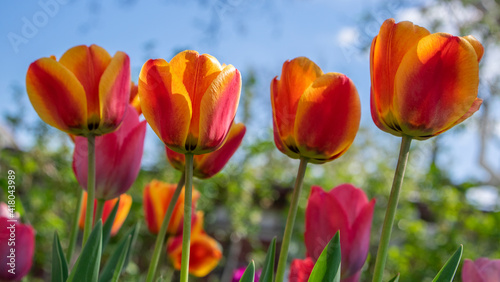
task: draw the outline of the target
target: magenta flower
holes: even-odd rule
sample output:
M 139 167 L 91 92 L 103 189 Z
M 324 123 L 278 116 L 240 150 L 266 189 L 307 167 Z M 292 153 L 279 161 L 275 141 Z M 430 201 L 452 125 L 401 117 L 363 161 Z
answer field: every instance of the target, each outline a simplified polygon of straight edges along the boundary
M 233 272 L 233 277 L 232 282 L 239 282 L 244 273 L 246 269 L 246 267 L 242 267 L 237 269 Z M 255 276 L 254 281 L 259 281 L 262 270 L 260 269 L 255 272 Z
M 122 124 L 117 130 L 111 133 L 96 137 L 96 181 L 95 194 L 97 199 L 109 200 L 117 197 L 126 192 L 131 186 L 135 180 L 139 172 L 143 151 L 146 128 L 146 121 L 140 122 L 138 113 L 133 107 L 129 105 L 124 117 Z M 86 190 L 87 184 L 88 161 L 87 150 L 87 139 L 83 137 L 75 137 L 75 149 L 73 157 L 73 169 L 77 179 L 81 187 Z
M 19 219 L 15 218 L 7 217 L 0 217 L 0 281 L 19 281 L 28 273 L 32 265 L 35 243 L 35 230 L 29 225 L 20 223 Z
M 465 259 L 462 271 L 462 282 L 500 282 L 500 259 L 479 258 L 474 261 L 467 259 Z
M 308 257 L 316 261 L 327 244 L 338 230 L 340 232 L 341 254 L 341 275 L 342 281 L 358 281 L 361 268 L 364 264 L 368 253 L 369 247 L 370 232 L 375 201 L 375 199 L 369 201 L 365 193 L 361 189 L 357 188 L 350 184 L 343 184 L 326 193 L 321 187 L 313 186 L 306 210 L 305 218 L 305 243 Z

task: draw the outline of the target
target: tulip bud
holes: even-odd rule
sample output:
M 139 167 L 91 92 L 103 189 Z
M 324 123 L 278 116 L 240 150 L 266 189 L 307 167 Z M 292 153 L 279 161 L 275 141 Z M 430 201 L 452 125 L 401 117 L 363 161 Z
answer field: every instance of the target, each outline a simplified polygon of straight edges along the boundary
M 318 259 L 321 253 L 333 236 L 340 230 L 341 258 L 341 278 L 345 281 L 344 279 L 351 279 L 358 276 L 361 269 L 365 262 L 369 248 L 370 231 L 371 227 L 375 198 L 370 201 L 362 190 L 350 184 L 343 184 L 326 193 L 321 187 L 313 185 L 306 209 L 305 232 L 304 236 L 307 253 L 315 262 Z M 357 281 L 357 279 L 348 281 Z
M 273 114 L 274 139 L 278 149 L 291 158 L 304 158 L 313 163 L 324 163 L 340 157 L 351 146 L 359 127 L 361 113 L 359 96 L 353 82 L 345 75 L 338 73 L 323 73 L 315 63 L 303 56 L 284 63 L 280 80 L 275 77 L 271 84 L 271 98 Z
M 206 54 L 200 55 L 195 51 L 184 51 L 177 54 L 169 63 L 162 59 L 150 60 L 145 63 L 141 71 L 139 81 L 139 89 L 140 103 L 144 116 L 157 135 L 170 149 L 179 153 L 205 154 L 216 150 L 222 146 L 235 116 L 239 100 L 241 88 L 241 77 L 239 71 L 231 65 L 222 65 L 212 56 Z
M 96 45 L 87 46 L 81 45 L 67 50 L 57 62 L 54 56 L 39 59 L 30 65 L 26 77 L 26 89 L 30 100 L 35 110 L 43 121 L 52 126 L 67 133 L 80 136 L 101 135 L 116 130 L 121 123 L 128 104 L 130 89 L 130 61 L 128 55 L 122 52 L 118 52 L 112 57 L 102 48 Z
M 480 108 L 482 100 L 477 98 L 479 81 L 479 64 L 485 48 L 472 36 L 459 37 L 444 33 L 438 33 L 432 34 L 427 30 L 410 22 L 395 23 L 394 19 L 388 19 L 382 25 L 379 33 L 372 41 L 370 57 L 371 75 L 371 110 L 373 121 L 382 130 L 397 136 L 407 135 L 413 138 L 423 140 L 437 135 L 464 121 Z
M 96 137 L 95 143 L 96 159 L 96 177 L 95 194 L 97 199 L 102 199 L 107 200 L 115 198 L 128 191 L 135 180 L 139 172 L 143 153 L 144 142 L 146 130 L 146 121 L 140 122 L 138 114 L 132 106 L 129 105 L 122 124 L 119 129 L 114 132 L 101 136 Z M 75 149 L 73 157 L 73 170 L 80 185 L 85 191 L 87 188 L 88 158 L 87 147 L 88 143 L 85 137 L 75 137 Z

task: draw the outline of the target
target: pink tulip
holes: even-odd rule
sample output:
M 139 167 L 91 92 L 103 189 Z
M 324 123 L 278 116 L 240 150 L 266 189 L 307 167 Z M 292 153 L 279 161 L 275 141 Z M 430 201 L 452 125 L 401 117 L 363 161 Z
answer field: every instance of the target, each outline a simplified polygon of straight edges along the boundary
M 479 258 L 474 261 L 467 259 L 464 262 L 462 273 L 462 282 L 500 282 L 500 259 L 497 259 Z
M 129 189 L 135 180 L 139 172 L 143 151 L 146 128 L 146 121 L 140 122 L 138 113 L 133 107 L 129 105 L 124 117 L 122 124 L 115 132 L 96 137 L 96 194 L 97 199 L 109 200 L 118 197 Z M 88 157 L 87 156 L 87 139 L 83 137 L 75 137 L 75 149 L 73 157 L 73 169 L 80 186 L 85 190 L 87 186 Z
M 338 230 L 340 232 L 341 254 L 341 275 L 342 281 L 358 281 L 361 268 L 364 264 L 369 250 L 369 242 L 375 199 L 369 201 L 365 193 L 361 189 L 357 188 L 350 184 L 343 184 L 326 193 L 321 187 L 313 186 L 306 210 L 305 218 L 305 243 L 308 255 L 314 261 L 316 261 L 325 247 Z
M 22 279 L 29 271 L 31 267 L 34 253 L 35 237 L 35 230 L 29 225 L 20 223 L 19 219 L 7 217 L 0 217 L 0 281 L 17 281 Z

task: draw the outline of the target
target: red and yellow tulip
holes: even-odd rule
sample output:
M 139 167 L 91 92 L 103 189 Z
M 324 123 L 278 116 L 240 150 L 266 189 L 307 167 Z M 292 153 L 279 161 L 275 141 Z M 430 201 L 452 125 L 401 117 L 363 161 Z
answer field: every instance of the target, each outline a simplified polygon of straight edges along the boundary
M 195 221 L 191 231 L 190 253 L 189 268 L 189 273 L 198 277 L 204 277 L 216 267 L 222 257 L 222 252 L 217 241 L 208 235 L 206 233 L 203 228 L 203 212 L 199 211 L 196 214 Z M 181 268 L 182 246 L 182 234 L 169 239 L 167 243 L 167 253 L 173 263 L 174 268 L 178 270 Z
M 120 124 L 127 107 L 130 91 L 130 64 L 128 55 L 122 52 L 117 52 L 112 58 L 105 49 L 95 45 L 88 46 L 80 45 L 67 50 L 58 61 L 53 56 L 39 59 L 32 63 L 29 67 L 26 78 L 26 85 L 29 98 L 35 110 L 43 121 L 52 126 L 67 133 L 81 136 L 100 135 L 114 131 Z
M 145 63 L 140 73 L 139 86 L 140 103 L 144 116 L 157 135 L 170 149 L 179 153 L 205 154 L 216 150 L 222 146 L 233 121 L 239 101 L 241 86 L 241 77 L 239 71 L 231 65 L 221 65 L 216 58 L 206 54 L 200 55 L 194 51 L 183 51 L 175 56 L 170 62 L 160 59 L 150 60 Z
M 444 33 L 438 33 L 432 34 L 427 30 L 410 22 L 395 23 L 394 19 L 388 19 L 382 25 L 379 33 L 372 41 L 370 58 L 371 74 L 371 111 L 374 122 L 382 130 L 397 136 L 407 135 L 413 138 L 423 140 L 439 134 L 462 122 L 479 109 L 482 100 L 477 98 L 479 79 L 479 70 L 478 65 L 484 51 L 483 46 L 472 36 L 459 37 Z
M 324 163 L 340 157 L 351 145 L 359 128 L 360 118 L 360 100 L 355 86 L 347 76 L 339 73 L 325 73 L 313 62 L 303 56 L 284 63 L 280 79 L 274 78 L 271 84 L 271 99 L 273 112 L 274 137 L 276 145 L 280 151 L 292 158 L 304 158 L 313 163 Z
M 119 230 L 127 217 L 131 207 L 132 203 L 132 196 L 125 194 L 121 194 L 119 198 L 120 202 L 118 208 L 112 227 L 111 232 L 111 236 L 116 235 Z M 102 216 L 102 220 L 104 224 L 106 222 L 118 199 L 118 198 L 105 201 Z M 87 194 L 85 191 L 83 198 L 82 207 L 80 213 L 79 227 L 83 230 L 84 229 L 86 209 L 87 198 Z M 94 222 L 95 220 L 95 211 L 97 203 L 97 200 L 95 200 L 94 205 Z
M 193 169 L 193 175 L 201 179 L 209 178 L 221 171 L 225 165 L 236 151 L 241 143 L 246 131 L 246 127 L 241 123 L 236 124 L 234 122 L 231 127 L 228 135 L 223 145 L 217 150 L 210 153 L 194 156 Z M 183 172 L 185 168 L 185 155 L 173 151 L 166 147 L 166 154 L 169 161 L 174 168 Z
M 169 205 L 177 186 L 176 184 L 169 184 L 156 180 L 152 180 L 145 188 L 143 194 L 143 206 L 147 225 L 150 232 L 154 234 L 158 234 L 164 218 Z M 172 235 L 182 234 L 183 217 L 184 207 L 184 187 L 175 205 L 168 227 L 167 232 Z M 193 200 L 193 209 L 195 208 L 196 202 L 200 195 L 198 191 L 193 190 L 192 198 Z

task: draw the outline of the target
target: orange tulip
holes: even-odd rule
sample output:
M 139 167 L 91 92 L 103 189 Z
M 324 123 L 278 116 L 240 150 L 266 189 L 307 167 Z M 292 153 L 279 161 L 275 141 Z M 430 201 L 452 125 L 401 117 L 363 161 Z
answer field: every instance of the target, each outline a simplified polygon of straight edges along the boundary
M 169 148 L 179 153 L 203 154 L 217 150 L 223 144 L 236 113 L 241 89 L 241 77 L 239 71 L 231 65 L 220 65 L 216 58 L 206 54 L 200 55 L 194 51 L 183 51 L 175 56 L 170 62 L 160 59 L 147 61 L 142 68 L 139 81 L 139 93 L 141 106 L 144 116 L 157 135 Z
M 111 232 L 111 236 L 114 236 L 119 230 L 127 217 L 131 207 L 132 203 L 132 196 L 125 194 L 121 194 L 119 198 L 120 202 L 118 208 L 112 227 Z M 103 223 L 106 222 L 118 199 L 118 198 L 105 201 L 102 217 Z M 86 209 L 87 198 L 87 194 L 88 193 L 84 192 L 83 200 L 80 215 L 79 225 L 80 229 L 84 229 Z M 95 200 L 94 207 L 94 222 L 95 220 L 95 211 L 97 203 L 97 200 Z
M 372 41 L 370 58 L 371 72 L 371 111 L 374 122 L 382 130 L 397 136 L 407 135 L 419 140 L 423 140 L 439 134 L 462 122 L 479 109 L 482 100 L 477 98 L 479 79 L 478 74 L 479 70 L 478 64 L 482 57 L 484 50 L 482 45 L 473 36 L 459 37 L 444 33 L 431 34 L 424 28 L 414 25 L 410 22 L 395 23 L 394 19 L 388 19 L 382 25 L 379 33 Z
M 284 63 L 280 80 L 275 77 L 271 84 L 271 99 L 273 111 L 274 139 L 279 150 L 291 158 L 305 158 L 314 163 L 324 163 L 340 157 L 351 145 L 359 127 L 360 119 L 360 100 L 355 86 L 347 76 L 339 73 L 329 73 L 323 74 L 322 70 L 312 61 L 304 57 L 300 57 Z
M 203 229 L 203 212 L 199 211 L 196 214 L 195 222 L 191 232 L 190 254 L 189 267 L 189 273 L 198 277 L 204 277 L 216 267 L 222 257 L 222 252 L 217 241 L 211 237 L 207 235 Z M 182 248 L 182 235 L 170 238 L 167 242 L 167 251 L 168 255 L 172 261 L 175 269 L 180 270 L 181 266 Z
M 228 135 L 222 147 L 215 151 L 210 153 L 199 155 L 195 155 L 193 165 L 194 166 L 193 175 L 202 179 L 211 177 L 223 169 L 225 165 L 236 151 L 241 143 L 246 131 L 246 127 L 242 123 L 234 124 L 231 127 Z M 173 151 L 166 147 L 166 151 L 167 157 L 172 166 L 177 170 L 184 171 L 185 167 L 185 155 Z
M 168 184 L 157 180 L 153 180 L 145 187 L 143 195 L 143 204 L 146 221 L 149 231 L 156 235 L 159 231 L 171 200 L 176 189 L 177 184 Z M 182 234 L 184 205 L 184 187 L 176 203 L 166 232 L 173 235 Z M 193 189 L 192 199 L 193 197 L 193 209 L 195 208 L 196 202 L 200 195 L 197 191 Z
M 130 90 L 130 64 L 128 55 L 122 52 L 118 52 L 112 57 L 102 48 L 96 45 L 87 46 L 81 45 L 67 50 L 57 62 L 54 56 L 42 58 L 32 63 L 27 71 L 26 85 L 29 98 L 35 110 L 43 121 L 52 126 L 67 133 L 84 136 L 93 135 L 101 135 L 115 130 L 120 124 L 127 107 Z

